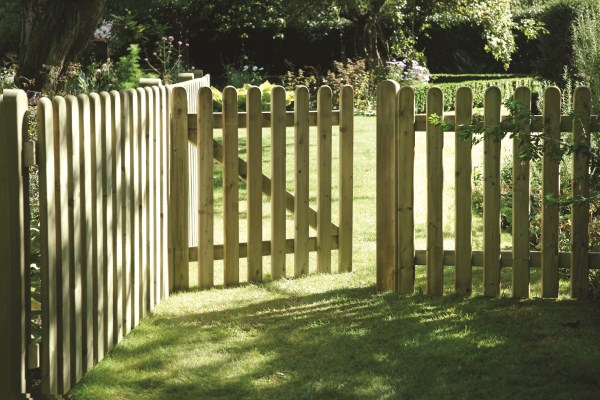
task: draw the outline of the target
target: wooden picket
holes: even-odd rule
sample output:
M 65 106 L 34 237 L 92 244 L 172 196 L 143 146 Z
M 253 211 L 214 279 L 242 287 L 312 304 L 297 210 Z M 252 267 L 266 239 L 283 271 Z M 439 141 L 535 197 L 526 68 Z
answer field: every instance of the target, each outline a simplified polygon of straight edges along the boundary
M 426 135 L 427 169 L 427 251 L 427 294 L 441 296 L 443 292 L 443 222 L 442 218 L 443 198 L 443 131 L 441 126 L 432 124 L 429 119 L 433 114 L 443 116 L 443 94 L 439 88 L 433 88 L 428 92 L 427 101 L 427 122 Z
M 455 266 L 456 270 L 455 285 L 456 293 L 463 296 L 468 296 L 472 293 L 471 244 L 472 219 L 471 210 L 472 176 L 472 150 L 471 141 L 461 138 L 456 127 L 455 131 L 455 200 Z M 470 88 L 461 88 L 457 91 L 455 109 L 456 126 L 471 124 L 473 103 L 473 96 Z
M 470 141 L 460 138 L 461 127 L 470 124 L 472 119 L 472 94 L 469 88 L 458 89 L 454 115 L 443 115 L 441 92 L 436 88 L 430 89 L 427 101 L 427 114 L 414 114 L 414 89 L 406 87 L 399 91 L 395 81 L 383 81 L 378 89 L 377 134 L 377 288 L 408 294 L 414 291 L 415 265 L 425 265 L 427 273 L 427 293 L 441 296 L 444 284 L 443 266 L 455 266 L 455 293 L 464 296 L 472 295 L 472 267 L 483 267 L 483 295 L 494 297 L 500 294 L 500 267 L 512 267 L 512 297 L 525 298 L 529 296 L 530 268 L 541 268 L 542 297 L 558 297 L 559 268 L 571 268 L 571 295 L 575 298 L 583 296 L 587 290 L 589 268 L 600 268 L 600 253 L 589 253 L 589 207 L 585 201 L 576 201 L 573 206 L 571 239 L 572 253 L 559 252 L 558 203 L 551 199 L 559 194 L 559 164 L 557 143 L 561 132 L 572 131 L 576 147 L 573 158 L 573 195 L 580 200 L 589 196 L 589 159 L 586 151 L 590 141 L 589 132 L 599 128 L 599 117 L 590 115 L 591 97 L 589 88 L 577 88 L 574 95 L 574 116 L 561 116 L 560 91 L 553 87 L 547 89 L 544 96 L 544 115 L 535 115 L 513 140 L 513 169 L 512 206 L 513 250 L 500 251 L 500 158 L 501 142 L 491 134 L 484 136 L 484 237 L 483 250 L 472 250 L 471 180 L 472 158 Z M 529 225 L 530 213 L 529 162 L 520 155 L 527 150 L 527 138 L 534 128 L 544 133 L 542 207 L 542 251 L 531 251 L 529 243 L 530 229 Z M 456 136 L 455 171 L 455 250 L 442 250 L 441 211 L 443 172 L 441 164 L 442 128 L 454 131 Z M 414 132 L 425 132 L 427 141 L 427 188 L 428 198 L 427 221 L 427 250 L 414 249 L 413 205 L 412 194 L 414 187 Z M 500 115 L 502 102 L 498 88 L 493 87 L 486 90 L 483 121 L 486 133 L 493 133 L 500 122 L 513 117 Z M 529 89 L 522 87 L 516 90 L 514 98 L 526 110 L 531 110 L 531 94 Z M 435 121 L 439 119 L 454 123 L 452 130 Z M 392 283 L 397 276 L 397 286 Z
M 577 145 L 577 149 L 574 153 L 573 159 L 572 196 L 577 199 L 584 199 L 589 197 L 589 156 L 586 150 L 590 145 L 591 105 L 591 92 L 588 88 L 579 87 L 574 91 L 573 102 L 573 110 L 576 117 L 573 121 L 573 142 Z M 572 246 L 571 271 L 571 296 L 575 298 L 585 297 L 587 290 L 589 267 L 587 262 L 589 255 L 589 202 L 576 202 L 573 206 L 571 220 L 572 229 L 571 240 Z
M 527 131 L 523 132 L 524 138 L 522 139 L 515 137 L 513 140 L 513 199 L 513 251 L 514 255 L 513 268 L 513 297 L 521 298 L 525 298 L 529 297 L 529 234 L 530 229 L 529 220 L 529 200 L 530 196 L 529 161 L 518 156 L 527 149 L 524 140 L 530 135 L 529 127 L 526 127 Z M 519 102 L 527 111 L 531 111 L 531 93 L 529 89 L 525 87 L 519 87 L 515 92 L 515 100 Z
M 498 139 L 487 134 L 484 139 L 484 219 L 483 223 L 484 239 L 484 296 L 497 296 L 500 292 L 500 166 L 501 162 L 500 158 L 501 144 Z M 499 89 L 495 87 L 486 89 L 484 100 L 484 125 L 486 129 L 494 128 L 500 123 L 501 111 L 501 94 Z

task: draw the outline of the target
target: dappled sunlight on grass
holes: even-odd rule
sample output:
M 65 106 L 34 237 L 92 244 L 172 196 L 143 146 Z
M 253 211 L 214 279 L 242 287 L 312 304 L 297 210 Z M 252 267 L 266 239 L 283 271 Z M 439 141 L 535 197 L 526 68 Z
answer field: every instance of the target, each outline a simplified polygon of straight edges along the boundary
M 353 281 L 352 274 L 340 275 L 350 287 L 333 284 L 331 276 L 321 275 L 230 289 L 180 293 L 160 305 L 153 316 L 141 324 L 111 355 L 90 373 L 74 392 L 76 398 L 231 398 L 277 399 L 288 398 L 385 398 L 414 397 L 443 398 L 484 396 L 490 386 L 509 394 L 516 382 L 534 381 L 558 369 L 562 371 L 547 388 L 540 388 L 539 394 L 565 393 L 573 378 L 587 383 L 578 387 L 583 399 L 598 389 L 600 374 L 595 366 L 600 355 L 596 336 L 600 318 L 593 304 L 575 301 L 488 299 L 481 298 L 461 299 L 457 297 L 431 298 L 419 295 L 399 296 L 393 293 L 376 293 L 372 286 Z M 561 324 L 581 320 L 578 330 Z M 572 362 L 586 368 L 566 369 Z M 320 286 L 333 286 L 330 290 L 317 291 Z

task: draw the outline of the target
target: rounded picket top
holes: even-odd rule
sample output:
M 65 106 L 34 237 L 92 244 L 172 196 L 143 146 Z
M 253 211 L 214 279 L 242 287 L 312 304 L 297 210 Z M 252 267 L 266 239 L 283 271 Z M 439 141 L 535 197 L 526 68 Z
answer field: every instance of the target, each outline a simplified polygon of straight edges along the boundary
M 573 106 L 575 103 L 579 103 L 581 108 L 587 110 L 591 106 L 591 102 L 592 96 L 590 88 L 585 86 L 579 86 L 575 88 L 573 96 Z
M 282 86 L 276 85 L 277 86 L 273 86 L 271 94 L 271 101 L 273 105 L 277 102 L 285 102 L 286 95 L 286 91 L 285 90 Z
M 492 86 L 488 88 L 487 88 L 484 95 L 484 106 L 485 108 L 485 104 L 499 102 L 501 101 L 501 93 L 500 89 L 496 86 Z
M 303 104 L 306 102 L 307 104 L 310 95 L 309 90 L 306 86 L 301 85 L 296 87 L 294 95 L 295 101 L 295 103 L 300 102 Z
M 459 101 L 461 101 L 465 103 L 471 103 L 473 98 L 472 89 L 469 87 L 465 86 L 457 89 L 456 93 L 456 97 L 455 101 L 458 105 Z

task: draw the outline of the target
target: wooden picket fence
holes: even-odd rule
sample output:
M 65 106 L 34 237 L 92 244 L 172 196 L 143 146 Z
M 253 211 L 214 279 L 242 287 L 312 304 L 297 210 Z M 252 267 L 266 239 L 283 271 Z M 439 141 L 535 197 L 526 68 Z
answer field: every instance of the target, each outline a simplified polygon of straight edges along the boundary
M 456 136 L 455 173 L 455 251 L 443 250 L 442 209 L 444 178 L 442 161 L 443 125 L 431 123 L 429 117 L 434 114 L 443 116 L 443 97 L 440 88 L 431 88 L 428 93 L 426 114 L 415 115 L 413 89 L 399 86 L 395 81 L 385 81 L 379 84 L 377 97 L 377 289 L 394 290 L 404 294 L 414 293 L 415 265 L 426 265 L 428 295 L 443 295 L 443 266 L 455 266 L 455 292 L 467 296 L 472 293 L 472 266 L 483 266 L 484 296 L 500 295 L 500 267 L 512 267 L 512 296 L 529 297 L 530 268 L 541 268 L 542 297 L 557 297 L 559 292 L 559 268 L 570 268 L 572 298 L 586 295 L 590 268 L 600 268 L 600 253 L 589 253 L 589 206 L 586 202 L 573 204 L 571 222 L 571 253 L 559 252 L 559 208 L 556 202 L 544 201 L 542 209 L 542 251 L 530 251 L 529 207 L 530 203 L 529 162 L 518 157 L 523 149 L 517 139 L 513 139 L 512 238 L 512 251 L 500 251 L 500 143 L 489 136 L 484 138 L 484 234 L 482 250 L 472 251 L 471 232 L 471 213 L 472 175 L 471 142 Z M 598 116 L 591 116 L 591 95 L 588 88 L 576 88 L 573 98 L 574 116 L 561 115 L 561 94 L 556 87 L 545 90 L 543 115 L 535 115 L 529 132 L 537 126 L 546 136 L 545 143 L 559 138 L 562 132 L 572 132 L 574 143 L 590 143 L 590 132 L 600 129 Z M 415 135 L 424 132 L 426 136 L 427 170 L 427 250 L 415 250 L 414 227 L 414 189 L 422 181 L 414 179 Z M 586 198 L 589 194 L 589 160 L 584 150 L 573 154 L 573 196 Z M 544 153 L 542 164 L 542 199 L 559 194 L 559 161 L 551 154 Z M 455 114 L 443 118 L 458 125 L 471 123 L 473 111 L 471 89 L 462 88 L 457 91 Z M 499 88 L 491 87 L 485 92 L 484 123 L 486 127 L 497 126 L 505 116 L 501 116 L 501 98 Z M 531 111 L 531 94 L 529 88 L 521 87 L 516 90 L 515 99 Z
M 352 267 L 352 217 L 353 93 L 350 86 L 342 88 L 339 111 L 332 111 L 332 93 L 329 87 L 319 89 L 317 111 L 309 111 L 309 91 L 303 87 L 296 89 L 294 112 L 286 112 L 285 93 L 283 87 L 274 87 L 272 94 L 271 112 L 261 112 L 261 91 L 256 86 L 247 91 L 247 112 L 238 112 L 237 91 L 230 86 L 223 91 L 223 112 L 213 112 L 213 98 L 210 88 L 199 88 L 195 114 L 187 114 L 191 108 L 185 91 L 175 88 L 173 94 L 173 176 L 171 191 L 180 195 L 173 201 L 171 216 L 177 229 L 172 238 L 175 258 L 174 289 L 189 288 L 189 261 L 198 261 L 198 281 L 201 288 L 214 286 L 214 260 L 224 260 L 224 285 L 230 286 L 239 284 L 239 258 L 248 258 L 248 281 L 260 282 L 263 276 L 262 265 L 263 256 L 271 255 L 271 277 L 275 279 L 286 276 L 286 254 L 294 252 L 294 276 L 300 276 L 309 273 L 309 251 L 317 251 L 317 269 L 321 272 L 331 272 L 331 250 L 339 249 L 339 271 L 350 271 Z M 340 226 L 334 224 L 331 219 L 332 155 L 332 128 L 335 124 L 340 126 Z M 223 191 L 224 195 L 223 218 L 224 244 L 214 244 L 214 159 L 223 165 Z M 309 207 L 309 129 L 312 125 L 318 129 L 318 189 L 316 210 Z M 285 190 L 286 130 L 288 126 L 295 126 L 295 189 L 293 195 Z M 198 148 L 197 169 L 197 208 L 193 212 L 188 209 L 190 159 L 184 150 L 191 142 Z M 247 183 L 248 237 L 246 243 L 239 239 L 239 179 Z M 270 178 L 262 173 L 262 127 L 271 127 L 271 169 Z M 264 242 L 262 227 L 262 193 L 271 198 L 271 240 Z M 238 128 L 246 128 L 247 159 L 238 157 Z M 295 214 L 295 238 L 286 239 L 286 209 Z M 189 245 L 189 224 L 197 225 L 198 236 L 197 245 Z M 222 129 L 223 144 L 214 140 L 214 129 Z M 317 237 L 309 237 L 309 225 L 317 230 Z
M 40 99 L 37 108 L 37 143 L 26 141 L 29 127 L 27 97 L 23 91 L 5 90 L 0 99 L 0 184 L 3 189 L 0 195 L 0 269 L 3 277 L 0 281 L 0 398 L 20 398 L 32 389 L 27 370 L 40 367 L 41 393 L 48 396 L 65 394 L 74 385 L 171 292 L 173 253 L 170 247 L 169 204 L 174 202 L 170 191 L 172 150 L 171 141 L 172 86 L 163 85 L 116 92 Z M 40 343 L 29 343 L 30 319 L 28 169 L 35 164 L 39 172 L 41 307 L 42 331 Z M 198 82 L 192 82 L 188 90 L 193 91 Z M 181 85 L 176 89 L 185 92 Z

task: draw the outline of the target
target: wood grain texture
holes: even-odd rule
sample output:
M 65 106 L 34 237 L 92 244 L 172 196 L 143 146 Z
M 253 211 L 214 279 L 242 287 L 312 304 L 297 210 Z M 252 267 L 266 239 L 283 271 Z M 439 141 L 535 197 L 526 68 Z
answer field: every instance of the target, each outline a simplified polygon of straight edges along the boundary
M 103 176 L 101 146 L 101 127 L 102 123 L 101 112 L 101 100 L 98 94 L 91 94 L 89 98 L 90 106 L 89 130 L 90 152 L 88 156 L 91 162 L 89 174 L 91 181 L 91 190 L 86 201 L 91 203 L 93 232 L 92 245 L 93 259 L 92 270 L 93 279 L 94 335 L 94 356 L 95 362 L 101 361 L 106 353 L 104 338 L 105 318 L 104 290 L 103 286 L 104 278 L 104 255 L 103 241 L 104 231 L 102 210 L 103 194 L 102 184 Z
M 340 203 L 339 208 L 339 225 L 340 229 L 339 238 L 338 272 L 352 272 L 352 251 L 353 245 L 352 241 L 353 229 L 353 175 L 354 117 L 354 93 L 351 86 L 345 85 L 340 90 L 340 111 L 339 142 L 339 160 L 340 164 L 339 169 L 339 199 Z
M 172 273 L 171 278 L 173 282 L 172 290 L 184 290 L 189 288 L 188 236 L 188 210 L 189 182 L 188 178 L 189 168 L 188 162 L 187 117 L 187 95 L 184 88 L 174 88 L 172 96 L 172 105 L 171 112 L 172 116 L 171 151 L 170 191 L 169 208 L 170 252 L 170 269 Z
M 455 140 L 455 246 L 456 262 L 455 290 L 458 295 L 465 296 L 470 296 L 472 292 L 471 241 L 472 217 L 471 210 L 472 198 L 472 189 L 471 185 L 472 175 L 472 149 L 471 138 L 461 138 L 459 132 L 459 126 L 464 125 L 470 125 L 472 119 L 473 97 L 471 89 L 467 87 L 457 89 L 455 104 L 456 125 Z
M 211 88 L 199 88 L 197 106 L 198 116 L 197 123 L 198 135 L 197 139 L 198 157 L 198 193 L 199 197 L 198 204 L 198 251 L 199 257 L 198 262 L 199 286 L 203 288 L 213 287 L 214 281 L 214 253 L 213 249 L 214 243 L 214 182 L 213 139 L 213 126 L 212 109 L 213 98 Z
M 223 91 L 223 191 L 224 213 L 224 246 L 225 250 L 224 265 L 224 286 L 235 286 L 239 284 L 239 252 L 238 248 L 239 238 L 239 195 L 238 172 L 238 141 L 237 92 L 235 88 L 228 86 Z
M 145 300 L 145 311 L 147 316 L 154 309 L 155 301 L 155 286 L 156 282 L 155 278 L 156 258 L 155 229 L 155 216 L 154 209 L 155 207 L 154 184 L 156 180 L 154 172 L 155 160 L 155 135 L 156 115 L 154 95 L 152 88 L 147 87 L 146 90 L 147 103 L 148 127 L 146 135 L 146 144 L 145 148 L 146 156 L 146 176 L 145 183 L 146 191 L 144 203 L 145 209 L 145 216 L 147 229 L 146 244 L 146 259 L 147 269 L 146 276 L 147 282 L 146 284 L 147 292 Z
M 308 248 L 309 232 L 309 225 L 308 221 L 309 205 L 309 120 L 308 122 L 310 94 L 307 87 L 301 86 L 296 88 L 295 94 L 294 109 L 295 120 L 294 127 L 295 174 L 294 205 L 294 228 L 295 230 L 294 241 L 295 250 L 294 255 L 294 276 L 298 277 L 309 274 L 309 252 Z
M 286 143 L 285 104 L 285 90 L 280 86 L 275 86 L 272 91 L 271 98 L 271 210 L 271 240 L 272 244 L 271 265 L 271 275 L 272 279 L 278 279 L 286 276 L 286 255 L 285 251 L 286 233 L 286 209 L 285 204 L 286 182 Z
M 113 263 L 114 259 L 113 250 L 113 231 L 114 225 L 112 217 L 113 175 L 112 149 L 113 119 L 112 100 L 109 93 L 103 91 L 100 95 L 101 117 L 101 135 L 100 142 L 101 148 L 102 182 L 102 221 L 103 229 L 102 246 L 104 250 L 103 280 L 104 326 L 103 338 L 106 354 L 113 348 L 114 338 L 114 314 L 113 316 L 114 307 L 113 303 L 114 297 L 113 277 L 114 267 Z
M 122 145 L 123 141 L 122 118 L 122 108 L 123 102 L 120 94 L 115 91 L 110 91 L 113 129 L 113 133 L 110 146 L 112 155 L 111 168 L 113 172 L 112 179 L 112 222 L 113 280 L 113 346 L 120 342 L 123 336 L 123 266 L 122 259 L 123 255 L 122 248 L 122 213 L 121 206 L 123 198 L 122 181 L 123 156 Z
M 426 133 L 427 171 L 427 294 L 440 297 L 443 293 L 443 218 L 442 214 L 443 206 L 443 132 L 441 126 L 429 123 L 428 118 Z M 427 97 L 427 113 L 428 117 L 435 114 L 443 118 L 443 94 L 440 88 L 430 88 Z
M 77 97 L 80 112 L 79 119 L 79 127 L 83 156 L 81 160 L 83 164 L 81 177 L 82 191 L 81 203 L 82 207 L 81 228 L 82 242 L 85 261 L 82 266 L 82 287 L 83 313 L 82 317 L 83 331 L 83 364 L 84 372 L 90 371 L 94 364 L 94 322 L 97 317 L 94 298 L 94 267 L 96 260 L 93 250 L 94 246 L 93 240 L 95 236 L 93 223 L 93 211 L 91 198 L 92 188 L 92 175 L 93 161 L 91 155 L 92 144 L 89 96 L 82 94 Z
M 397 219 L 398 223 L 397 238 L 397 257 L 398 275 L 397 290 L 402 294 L 412 294 L 414 290 L 415 269 L 414 262 L 414 155 L 415 140 L 414 123 L 415 105 L 414 90 L 409 87 L 404 87 L 399 90 L 397 102 L 398 106 L 397 161 L 397 180 L 396 184 L 397 198 Z
M 541 241 L 542 259 L 542 297 L 554 298 L 558 296 L 558 285 L 559 281 L 558 270 L 559 236 L 559 208 L 557 203 L 549 198 L 557 199 L 559 195 L 559 171 L 560 157 L 557 153 L 557 143 L 560 138 L 560 121 L 561 103 L 560 90 L 556 87 L 549 87 L 544 94 L 544 152 L 542 160 L 542 237 Z
M 39 144 L 38 154 L 39 174 L 40 249 L 41 255 L 40 271 L 41 275 L 42 328 L 41 380 L 44 393 L 55 395 L 58 393 L 57 330 L 58 323 L 56 290 L 57 280 L 56 267 L 59 260 L 60 251 L 58 242 L 59 238 L 59 228 L 60 211 L 58 205 L 60 200 L 57 185 L 59 181 L 58 156 L 58 147 L 55 139 L 52 103 L 48 98 L 43 98 L 38 102 L 37 111 L 37 129 Z
M 332 212 L 331 208 L 332 178 L 332 90 L 327 86 L 323 86 L 319 88 L 317 95 L 317 168 L 317 270 L 321 273 L 331 273 L 331 222 Z
M 513 140 L 513 194 L 512 198 L 513 214 L 512 225 L 513 241 L 513 276 L 512 293 L 514 298 L 529 298 L 529 240 L 530 238 L 529 229 L 530 183 L 529 174 L 530 168 L 529 161 L 519 155 L 526 150 L 527 143 L 516 137 Z M 515 92 L 515 100 L 524 106 L 526 110 L 531 111 L 531 93 L 528 87 L 519 87 Z M 524 127 L 526 131 L 522 132 L 525 140 L 530 134 L 529 127 Z
M 573 156 L 573 167 L 572 194 L 575 199 L 581 199 L 588 198 L 590 193 L 589 156 L 586 151 L 590 145 L 591 103 L 591 93 L 588 87 L 577 87 L 573 97 L 574 104 L 573 109 L 575 117 L 573 124 L 573 141 L 577 149 Z M 572 254 L 571 267 L 571 298 L 583 298 L 588 294 L 589 268 L 588 262 L 589 254 L 589 202 L 581 201 L 573 204 L 571 219 L 572 230 L 571 235 L 571 250 Z
M 500 149 L 501 143 L 487 134 L 484 139 L 484 252 L 485 256 L 484 263 L 484 295 L 490 297 L 498 296 L 500 292 Z M 484 106 L 484 122 L 486 129 L 492 129 L 500 123 L 501 99 L 500 90 L 496 87 L 490 87 L 485 91 Z
M 58 393 L 64 393 L 70 386 L 70 314 L 71 304 L 69 294 L 70 268 L 69 270 L 68 211 L 69 201 L 67 187 L 68 174 L 67 157 L 68 150 L 67 127 L 67 112 L 65 99 L 58 96 L 52 99 L 55 140 L 58 151 L 57 157 L 58 161 L 58 181 L 56 187 L 59 198 L 59 210 L 57 222 L 59 255 L 57 257 L 57 320 L 58 344 L 57 348 L 58 360 Z
M 262 254 L 261 250 L 263 232 L 262 225 L 262 127 L 260 123 L 261 119 L 262 95 L 259 87 L 250 87 L 246 94 L 246 136 L 247 158 L 247 222 L 248 226 L 247 233 L 248 251 L 247 274 L 249 282 L 262 282 L 263 276 Z M 204 144 L 211 152 L 211 162 L 212 160 L 212 135 L 210 140 Z M 210 117 L 212 122 L 212 113 Z
M 377 200 L 376 211 L 377 226 L 376 239 L 376 285 L 378 291 L 395 290 L 396 286 L 396 193 L 396 115 L 397 110 L 396 99 L 400 87 L 395 81 L 387 80 L 380 83 L 377 88 L 376 153 L 376 196 Z
M 82 212 L 84 211 L 84 199 L 81 198 L 84 174 L 83 148 L 82 135 L 80 131 L 79 118 L 80 118 L 77 98 L 69 95 L 66 99 L 67 105 L 67 130 L 69 138 L 69 148 L 68 161 L 69 171 L 68 186 L 70 206 L 69 211 L 70 270 L 70 294 L 72 306 L 71 311 L 71 386 L 75 385 L 81 378 L 83 373 L 83 358 L 82 323 L 83 317 L 82 278 L 84 259 L 82 238 L 83 224 Z
M 3 189 L 0 194 L 0 260 L 0 271 L 2 275 L 0 282 L 0 300 L 2 305 L 0 309 L 0 334 L 2 338 L 0 346 L 0 393 L 10 400 L 19 398 L 26 390 L 25 374 L 26 370 L 26 347 L 28 339 L 26 335 L 26 315 L 23 311 L 26 307 L 26 274 L 29 270 L 25 256 L 25 212 L 24 201 L 25 191 L 22 173 L 23 126 L 27 109 L 27 95 L 22 91 L 5 89 L 0 99 L 0 150 L 3 154 L 0 158 L 0 185 Z

